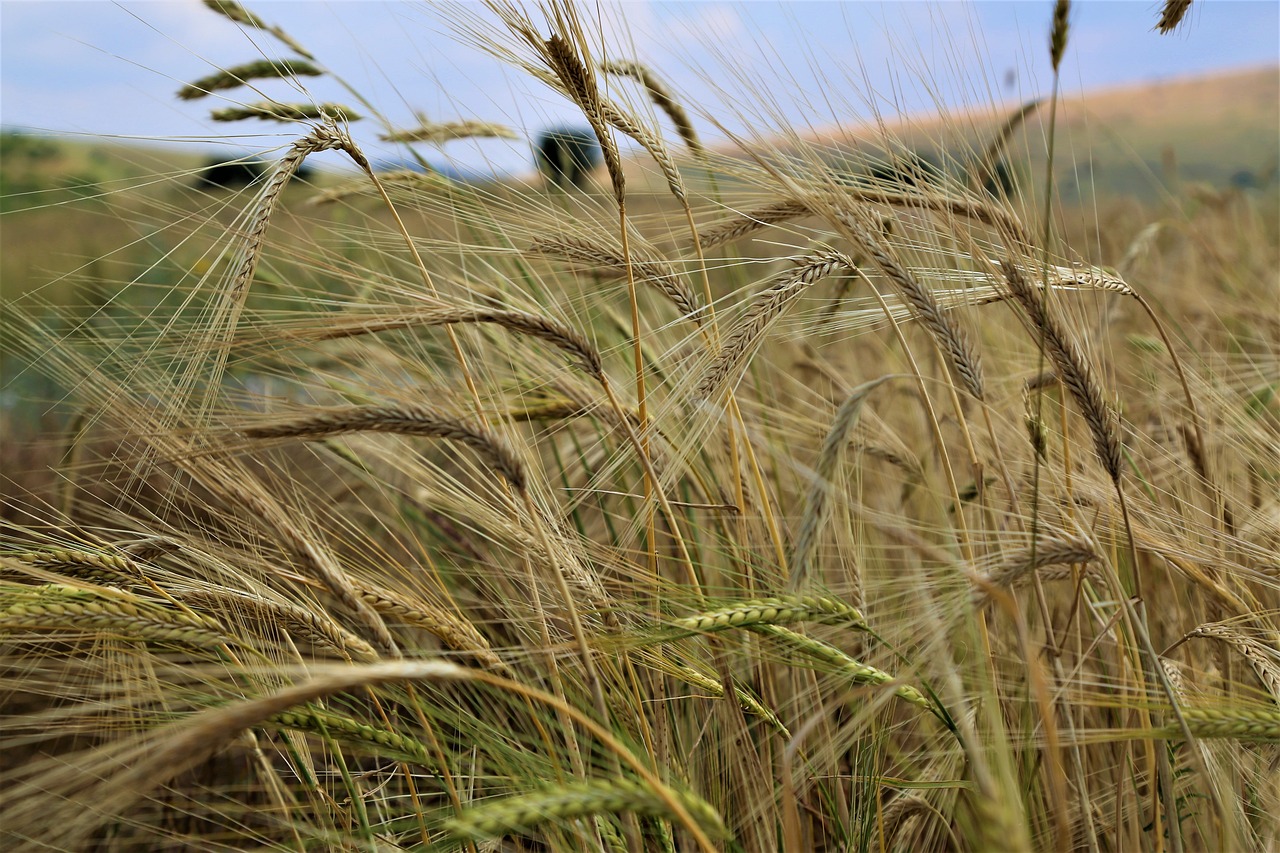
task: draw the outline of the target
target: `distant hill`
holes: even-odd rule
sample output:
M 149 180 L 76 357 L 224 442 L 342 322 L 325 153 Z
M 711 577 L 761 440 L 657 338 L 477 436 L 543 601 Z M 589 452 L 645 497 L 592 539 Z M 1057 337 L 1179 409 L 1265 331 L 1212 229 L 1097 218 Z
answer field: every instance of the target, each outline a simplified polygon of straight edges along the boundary
M 1280 146 L 1280 65 L 1218 74 L 1122 86 L 1062 98 L 1057 120 L 1057 192 L 1067 201 L 1099 195 L 1130 195 L 1149 202 L 1180 182 L 1206 183 L 1216 188 L 1275 186 Z M 871 130 L 864 125 L 834 125 L 804 133 L 802 139 L 829 149 L 829 160 L 837 165 L 847 151 L 876 154 L 884 149 L 878 144 L 886 131 L 906 147 L 937 163 L 970 161 L 986 148 L 1004 121 L 1023 105 L 1015 101 L 941 118 L 935 115 L 887 118 L 884 127 Z M 1008 158 L 1014 173 L 1043 175 L 1049 112 L 1044 104 L 1024 122 L 1010 140 Z M 661 191 L 662 183 L 650 164 L 638 157 L 635 164 L 635 185 Z

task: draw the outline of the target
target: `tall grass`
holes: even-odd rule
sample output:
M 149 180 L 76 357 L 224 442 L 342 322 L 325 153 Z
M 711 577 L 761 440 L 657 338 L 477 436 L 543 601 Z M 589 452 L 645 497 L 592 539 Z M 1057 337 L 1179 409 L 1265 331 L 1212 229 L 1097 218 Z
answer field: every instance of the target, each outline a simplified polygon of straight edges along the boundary
M 1178 200 L 1155 235 L 1147 211 L 1080 230 L 1049 193 L 991 194 L 983 180 L 1007 143 L 1030 144 L 1031 107 L 995 119 L 962 174 L 912 175 L 912 155 L 890 129 L 858 148 L 823 145 L 791 132 L 709 148 L 697 138 L 698 114 L 642 63 L 606 54 L 586 10 L 554 2 L 536 10 L 493 0 L 493 18 L 464 20 L 462 33 L 580 107 L 606 152 L 607 180 L 586 194 L 375 172 L 345 124 L 355 111 L 318 110 L 225 236 L 222 259 L 158 310 L 103 306 L 104 323 L 63 336 L 38 316 L 8 322 L 12 350 L 40 350 L 39 368 L 67 389 L 75 414 L 54 456 L 60 487 L 10 498 L 0 554 L 0 703 L 4 707 L 0 830 L 10 849 L 366 849 L 751 851 L 1268 849 L 1280 844 L 1280 557 L 1280 366 L 1275 319 L 1256 309 L 1275 297 L 1276 214 L 1237 194 L 1206 206 Z M 282 238 L 282 194 L 306 156 L 325 148 L 345 153 L 360 176 L 318 197 L 339 214 Z M 235 67 L 182 90 L 186 97 L 260 75 L 329 73 L 291 37 L 237 4 L 210 2 L 215 12 L 280 40 L 296 59 Z M 1068 42 L 1069 8 L 1059 3 L 1050 40 L 1055 68 Z M 480 121 L 449 124 L 448 134 L 508 132 Z M 389 139 L 438 141 L 440 132 L 386 129 Z

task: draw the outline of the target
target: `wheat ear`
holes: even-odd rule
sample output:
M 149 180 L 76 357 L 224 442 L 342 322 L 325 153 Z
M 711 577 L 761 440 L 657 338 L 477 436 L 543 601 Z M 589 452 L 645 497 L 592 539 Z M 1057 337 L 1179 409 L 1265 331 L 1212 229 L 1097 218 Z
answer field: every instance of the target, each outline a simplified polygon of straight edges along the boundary
M 505 669 L 506 665 L 493 652 L 488 642 L 472 624 L 438 607 L 416 600 L 409 600 L 403 595 L 370 583 L 355 581 L 354 585 L 358 595 L 383 616 L 407 625 L 423 629 L 435 636 L 451 649 L 469 654 L 486 667 L 493 669 Z
M 668 789 L 666 797 L 659 796 L 645 784 L 624 778 L 559 785 L 535 792 L 490 802 L 467 809 L 463 813 L 444 822 L 445 832 L 459 840 L 481 841 L 513 834 L 530 834 L 543 824 L 553 822 L 560 823 L 594 815 L 629 813 L 662 818 L 672 817 L 667 805 L 668 796 L 677 798 L 699 825 L 714 837 L 725 837 L 727 833 L 720 815 L 705 801 L 687 792 Z
M 297 438 L 312 440 L 354 432 L 377 432 L 438 438 L 460 443 L 474 450 L 518 491 L 524 491 L 526 476 L 524 465 L 511 447 L 486 428 L 419 404 L 396 406 L 353 406 L 331 409 L 315 414 L 246 427 L 240 431 L 247 437 L 256 439 Z
M 1043 340 L 1045 349 L 1056 371 L 1081 411 L 1093 437 L 1095 452 L 1114 483 L 1120 483 L 1122 458 L 1117 415 L 1107 403 L 1084 355 L 1074 340 L 1050 313 L 1041 293 L 1030 285 L 1020 269 L 1011 262 L 1003 261 L 1002 266 L 1010 292 L 1026 313 L 1032 327 Z
M 865 620 L 857 609 L 843 602 L 828 597 L 788 595 L 750 601 L 674 620 L 668 626 L 678 631 L 692 633 L 712 633 L 731 629 L 753 627 L 759 625 L 778 625 L 806 621 L 846 625 L 859 629 L 866 629 Z
M 684 277 L 666 262 L 656 257 L 639 255 L 633 248 L 630 252 L 629 264 L 627 256 L 586 238 L 574 237 L 538 238 L 530 245 L 530 251 L 546 256 L 583 262 L 594 268 L 608 270 L 618 275 L 632 275 L 636 282 L 652 286 L 666 296 L 686 318 L 701 324 L 703 308 Z
M 614 60 L 602 63 L 602 69 L 607 73 L 629 77 L 639 82 L 648 92 L 655 105 L 666 114 L 689 150 L 696 153 L 702 152 L 703 148 L 688 113 L 676 99 L 670 90 L 650 68 L 636 60 Z
M 261 597 L 234 591 L 197 590 L 175 593 L 175 598 L 189 606 L 206 610 L 217 610 L 245 619 L 248 626 L 255 627 L 259 623 L 283 630 L 293 638 L 304 640 L 316 648 L 329 649 L 356 662 L 369 663 L 378 660 L 379 656 L 371 644 L 317 613 L 295 605 L 267 600 Z
M 778 277 L 774 284 L 759 293 L 700 379 L 693 393 L 694 399 L 708 399 L 723 389 L 728 379 L 736 374 L 759 342 L 764 333 L 792 302 L 813 284 L 831 275 L 856 272 L 856 263 L 843 253 L 827 250 L 794 259 L 795 267 Z
M 926 696 L 911 685 L 901 683 L 893 676 L 875 667 L 859 661 L 835 647 L 775 624 L 758 624 L 750 626 L 752 630 L 773 637 L 788 646 L 809 656 L 831 668 L 835 674 L 844 677 L 857 684 L 883 685 L 896 683 L 893 689 L 894 695 L 906 702 L 941 717 L 940 712 Z
M 848 441 L 867 396 L 890 377 L 882 377 L 854 388 L 838 409 L 821 448 L 799 528 L 788 564 L 791 574 L 788 584 L 789 591 L 798 590 L 807 573 L 818 538 L 830 515 L 830 493 L 835 472 L 841 453 Z M 854 579 L 855 605 L 862 605 L 861 580 L 860 575 Z
M 313 705 L 301 709 L 286 711 L 273 715 L 265 720 L 263 724 L 318 734 L 361 747 L 379 755 L 399 755 L 423 765 L 435 766 L 436 762 L 431 758 L 426 746 L 412 738 L 394 731 L 372 727 L 347 716 L 327 711 Z
M 835 217 L 854 239 L 856 243 L 894 285 L 909 304 L 942 353 L 952 373 L 969 394 L 979 401 L 985 400 L 982 366 L 969 341 L 967 334 L 942 310 L 932 292 L 921 284 L 890 252 L 884 245 L 859 219 L 852 210 L 836 205 Z
M 1182 21 L 1192 5 L 1192 0 L 1165 0 L 1156 28 L 1162 34 L 1167 34 L 1177 28 Z
M 184 100 L 198 99 L 212 92 L 237 88 L 252 80 L 289 78 L 301 76 L 319 76 L 324 73 L 321 69 L 309 62 L 298 60 L 268 60 L 264 59 L 227 68 L 197 80 L 181 88 L 177 93 L 177 97 Z
M 1183 641 L 1194 637 L 1212 639 L 1228 644 L 1249 662 L 1260 680 L 1267 688 L 1276 702 L 1280 704 L 1280 649 L 1270 647 L 1225 623 L 1208 623 L 1199 626 L 1184 636 Z
M 265 101 L 245 105 L 214 110 L 209 114 L 212 120 L 220 122 L 233 122 L 248 119 L 254 119 L 287 122 L 322 120 L 328 116 L 337 117 L 345 121 L 357 121 L 362 117 L 353 110 L 341 104 L 329 103 L 282 103 L 271 101 Z
M 229 641 L 221 625 L 215 620 L 172 611 L 119 593 L 111 595 L 69 586 L 50 584 L 37 587 L 7 585 L 2 599 L 9 604 L 0 613 L 0 632 L 32 630 L 94 631 L 162 642 L 174 642 L 199 648 L 211 648 L 225 645 Z
M 515 131 L 508 127 L 493 123 L 470 120 L 447 122 L 424 122 L 416 127 L 393 131 L 380 137 L 384 142 L 403 143 L 413 143 L 418 142 L 436 145 L 455 140 L 471 138 L 490 138 L 513 139 L 519 138 Z

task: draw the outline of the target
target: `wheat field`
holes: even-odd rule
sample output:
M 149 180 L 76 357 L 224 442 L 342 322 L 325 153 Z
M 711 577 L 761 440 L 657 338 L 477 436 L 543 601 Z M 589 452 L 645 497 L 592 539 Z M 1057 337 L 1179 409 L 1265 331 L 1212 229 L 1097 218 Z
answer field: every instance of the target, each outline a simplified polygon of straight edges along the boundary
M 1172 191 L 1159 208 L 1113 199 L 1074 209 L 1054 200 L 1055 151 L 1056 89 L 1025 107 L 949 119 L 945 167 L 925 170 L 897 128 L 854 143 L 775 129 L 709 146 L 699 134 L 716 120 L 666 87 L 662 70 L 606 51 L 590 6 L 495 1 L 457 24 L 458 36 L 576 105 L 602 148 L 603 166 L 586 190 L 374 170 L 349 126 L 370 104 L 260 104 L 240 89 L 250 79 L 328 75 L 321 58 L 245 6 L 211 0 L 210 25 L 245 27 L 275 53 L 187 85 L 182 97 L 240 91 L 237 118 L 270 114 L 298 132 L 259 183 L 202 220 L 214 237 L 197 264 L 133 302 L 101 300 L 88 321 L 17 307 L 5 319 L 5 346 L 62 389 L 60 432 L 5 462 L 54 471 L 38 488 L 7 488 L 0 539 L 0 831 L 8 850 L 931 851 L 1280 850 L 1280 329 L 1276 193 Z M 513 132 L 486 119 L 386 131 L 407 146 Z M 338 151 L 355 171 L 319 191 L 296 178 L 309 156 Z M 1056 70 L 1070 41 L 1070 5 L 1059 1 L 1043 44 Z M 1030 146 L 1050 165 L 1002 189 L 997 174 Z M 1152 25 L 1174 32 L 1190 4 L 1167 2 Z

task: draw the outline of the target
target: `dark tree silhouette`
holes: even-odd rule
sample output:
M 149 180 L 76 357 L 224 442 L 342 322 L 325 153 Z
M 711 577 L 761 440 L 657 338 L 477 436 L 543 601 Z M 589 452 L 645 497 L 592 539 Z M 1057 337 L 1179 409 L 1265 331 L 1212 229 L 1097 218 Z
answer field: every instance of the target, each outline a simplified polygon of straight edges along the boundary
M 196 179 L 195 186 L 199 189 L 237 189 L 249 186 L 269 174 L 273 167 L 271 163 L 258 160 L 238 158 L 230 159 L 214 157 L 208 160 Z M 304 164 L 294 172 L 293 180 L 308 180 L 314 173 L 310 166 Z
M 254 160 L 213 158 L 208 160 L 196 179 L 196 188 L 209 189 L 234 189 L 249 186 L 262 176 L 266 168 L 264 163 Z
M 601 164 L 602 156 L 598 141 L 592 131 L 568 128 L 558 128 L 544 132 L 538 139 L 535 154 L 538 169 L 547 181 L 563 189 L 573 188 L 584 189 L 592 171 Z

